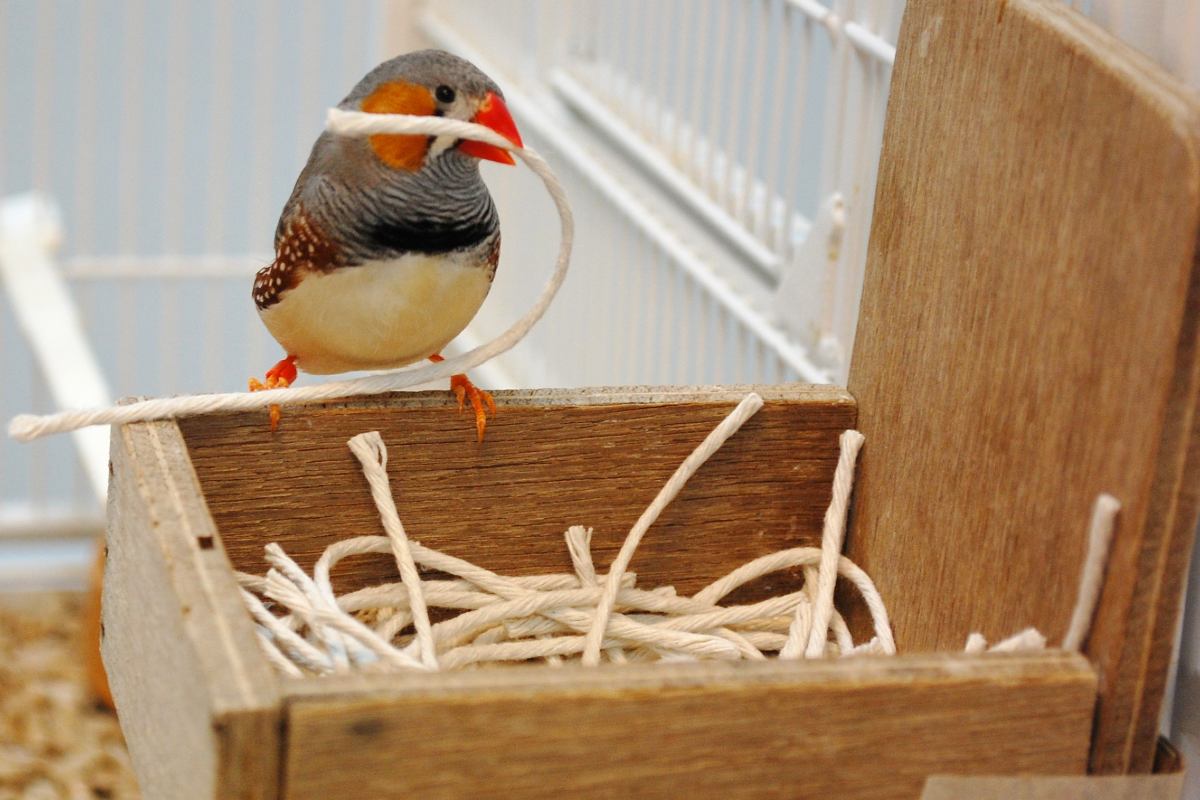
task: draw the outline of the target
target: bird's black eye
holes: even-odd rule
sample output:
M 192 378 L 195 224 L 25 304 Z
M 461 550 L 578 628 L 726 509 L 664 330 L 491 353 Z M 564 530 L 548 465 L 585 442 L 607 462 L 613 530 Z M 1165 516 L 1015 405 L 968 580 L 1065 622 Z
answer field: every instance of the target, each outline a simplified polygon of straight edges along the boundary
M 444 103 L 452 103 L 455 99 L 456 95 L 455 91 L 451 87 L 444 85 L 439 85 L 435 91 L 435 95 L 438 101 Z

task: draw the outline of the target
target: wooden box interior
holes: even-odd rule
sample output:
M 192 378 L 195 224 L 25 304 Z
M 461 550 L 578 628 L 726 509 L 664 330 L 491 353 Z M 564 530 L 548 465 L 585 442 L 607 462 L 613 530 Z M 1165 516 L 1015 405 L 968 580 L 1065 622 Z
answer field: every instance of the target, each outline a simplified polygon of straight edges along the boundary
M 501 412 L 482 449 L 471 442 L 469 422 L 457 416 L 445 391 L 287 411 L 280 434 L 267 434 L 264 414 L 213 415 L 189 421 L 127 425 L 114 436 L 110 535 L 104 601 L 104 654 L 139 778 L 148 796 L 289 798 L 432 796 L 552 797 L 569 789 L 582 796 L 773 796 L 916 797 L 928 774 L 1084 773 L 1097 678 L 1082 656 L 1059 652 L 1002 656 L 926 655 L 835 661 L 495 667 L 468 672 L 283 679 L 267 664 L 238 595 L 232 568 L 261 571 L 261 546 L 276 540 L 307 564 L 332 538 L 380 532 L 373 505 L 345 440 L 364 430 L 380 430 L 389 446 L 389 469 L 402 515 L 413 537 L 507 573 L 568 569 L 561 534 L 572 521 L 596 525 L 596 565 L 602 570 L 627 528 L 670 472 L 748 389 L 673 389 L 503 393 Z M 758 387 L 767 405 L 701 470 L 647 537 L 634 567 L 642 584 L 669 582 L 693 590 L 755 556 L 814 540 L 829 492 L 839 432 L 854 424 L 855 406 L 844 390 L 831 387 Z M 393 576 L 389 559 L 364 559 L 348 573 L 357 582 Z M 798 576 L 782 575 L 770 591 L 791 589 Z

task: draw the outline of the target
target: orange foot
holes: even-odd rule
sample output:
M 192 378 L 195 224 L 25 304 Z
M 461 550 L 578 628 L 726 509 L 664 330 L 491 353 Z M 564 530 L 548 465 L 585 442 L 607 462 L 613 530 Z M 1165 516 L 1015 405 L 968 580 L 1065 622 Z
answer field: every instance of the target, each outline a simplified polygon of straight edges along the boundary
M 451 376 L 450 386 L 457 399 L 459 411 L 464 410 L 468 398 L 474 413 L 477 433 L 477 442 L 483 443 L 487 423 L 487 414 L 496 415 L 497 408 L 491 393 L 480 389 L 473 384 L 464 373 Z M 436 353 L 428 359 L 437 364 L 445 359 Z
M 265 374 L 265 384 L 254 377 L 249 378 L 248 385 L 249 391 L 254 392 L 268 389 L 285 388 L 291 385 L 297 379 L 297 369 L 295 365 L 296 356 L 290 355 L 280 361 Z M 280 407 L 272 404 L 269 409 L 270 427 L 272 432 L 277 430 L 281 414 Z

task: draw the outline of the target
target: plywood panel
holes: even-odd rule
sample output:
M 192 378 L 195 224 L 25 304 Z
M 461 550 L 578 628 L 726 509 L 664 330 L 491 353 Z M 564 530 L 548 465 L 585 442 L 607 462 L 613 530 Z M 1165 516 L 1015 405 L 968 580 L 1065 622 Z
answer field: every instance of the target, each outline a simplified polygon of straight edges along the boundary
M 1032 624 L 1056 641 L 1064 634 L 1076 590 L 1090 506 L 1098 492 L 1112 492 L 1123 504 L 1109 574 L 1088 651 L 1100 668 L 1102 693 L 1093 765 L 1100 770 L 1149 769 L 1174 623 L 1196 515 L 1197 237 L 1200 226 L 1200 120 L 1196 99 L 1153 65 L 1059 3 L 1037 0 L 974 2 L 911 0 L 904 19 L 887 119 L 861 316 L 849 380 L 865 439 L 848 553 L 874 576 L 893 614 L 899 645 L 907 650 L 958 649 L 972 629 L 995 639 Z

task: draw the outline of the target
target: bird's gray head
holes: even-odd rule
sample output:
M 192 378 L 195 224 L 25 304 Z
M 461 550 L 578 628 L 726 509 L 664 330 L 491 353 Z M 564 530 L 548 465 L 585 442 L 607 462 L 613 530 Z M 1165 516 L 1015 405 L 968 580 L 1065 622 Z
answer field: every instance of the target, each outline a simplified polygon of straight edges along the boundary
M 521 144 L 520 136 L 505 104 L 503 94 L 494 81 L 468 61 L 441 50 L 423 50 L 399 56 L 383 63 L 366 75 L 340 104 L 339 108 L 366 112 L 440 116 L 479 123 L 494 130 L 517 145 Z M 421 135 L 377 135 L 369 137 L 370 150 L 378 160 L 392 169 L 412 172 L 420 169 L 431 160 L 452 148 L 465 155 L 510 164 L 514 163 L 512 156 L 502 149 L 474 141 L 459 141 L 449 137 L 432 138 Z

